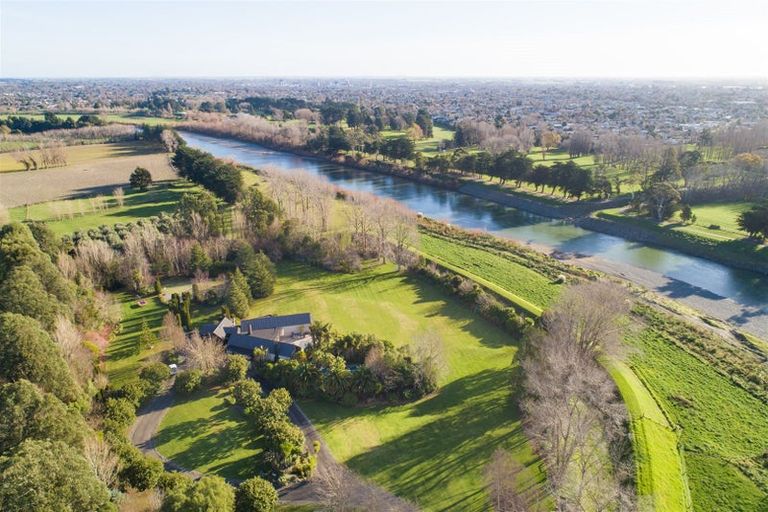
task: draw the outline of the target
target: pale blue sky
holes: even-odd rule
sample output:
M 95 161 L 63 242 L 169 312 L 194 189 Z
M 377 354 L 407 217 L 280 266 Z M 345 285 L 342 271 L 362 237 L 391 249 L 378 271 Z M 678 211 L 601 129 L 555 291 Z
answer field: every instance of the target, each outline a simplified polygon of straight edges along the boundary
M 649 0 L 465 2 L 215 2 L 183 1 L 19 2 L 0 0 L 0 77 L 344 76 L 625 77 L 768 77 L 768 2 L 758 0 Z

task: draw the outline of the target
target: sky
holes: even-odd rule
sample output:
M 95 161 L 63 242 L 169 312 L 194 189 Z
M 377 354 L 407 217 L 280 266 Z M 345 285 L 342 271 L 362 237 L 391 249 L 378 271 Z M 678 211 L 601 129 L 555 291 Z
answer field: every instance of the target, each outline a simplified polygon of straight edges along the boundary
M 768 81 L 768 0 L 584 0 L 484 2 L 326 1 L 295 2 L 149 1 L 52 2 L 0 0 L 0 77 L 465 77 L 754 78 Z

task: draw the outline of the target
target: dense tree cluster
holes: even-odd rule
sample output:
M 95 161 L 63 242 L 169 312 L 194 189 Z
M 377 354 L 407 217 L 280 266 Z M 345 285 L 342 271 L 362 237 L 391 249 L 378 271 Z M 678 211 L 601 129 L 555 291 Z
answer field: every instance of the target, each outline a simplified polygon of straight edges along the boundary
M 235 203 L 240 197 L 241 191 L 244 187 L 240 168 L 234 164 L 228 163 L 214 157 L 209 153 L 191 148 L 183 144 L 177 149 L 172 161 L 174 166 L 178 171 L 179 175 L 203 186 L 228 203 Z
M 82 115 L 75 119 L 71 117 L 63 119 L 52 113 L 46 113 L 41 120 L 28 116 L 9 116 L 0 120 L 0 126 L 6 126 L 12 131 L 26 134 L 33 133 L 37 133 L 57 129 L 73 129 L 92 126 L 102 126 L 106 123 L 96 115 Z
M 258 351 L 254 355 L 258 371 L 270 381 L 290 389 L 292 393 L 302 397 L 316 397 L 349 405 L 377 400 L 395 402 L 418 399 L 436 390 L 445 364 L 442 341 L 425 335 L 418 338 L 410 345 L 397 349 L 388 341 L 379 339 L 375 336 L 356 333 L 339 334 L 328 324 L 315 323 L 311 327 L 314 345 L 294 359 L 268 362 L 275 356 Z
M 249 417 L 257 434 L 263 436 L 265 453 L 264 459 L 269 465 L 272 471 L 261 476 L 275 483 L 284 483 L 295 478 L 307 478 L 311 473 L 315 464 L 315 457 L 307 452 L 305 438 L 301 429 L 292 424 L 287 413 L 293 401 L 287 390 L 282 388 L 273 389 L 268 395 L 263 396 L 260 384 L 252 379 L 243 379 L 235 383 L 231 389 L 231 395 L 236 405 L 242 408 Z
M 739 227 L 748 233 L 751 237 L 763 240 L 768 237 L 768 202 L 764 202 L 749 209 L 741 213 L 738 218 Z
M 542 321 L 543 329 L 529 338 L 518 355 L 521 372 L 514 379 L 515 393 L 521 393 L 520 404 L 525 416 L 526 431 L 546 465 L 548 484 L 553 495 L 564 508 L 577 510 L 590 509 L 631 510 L 634 494 L 625 484 L 627 476 L 631 474 L 626 455 L 629 446 L 626 428 L 626 410 L 611 379 L 600 363 L 604 358 L 620 356 L 622 347 L 620 320 L 629 310 L 630 302 L 625 290 L 608 282 L 594 282 L 574 286 L 565 291 L 556 304 L 545 313 Z

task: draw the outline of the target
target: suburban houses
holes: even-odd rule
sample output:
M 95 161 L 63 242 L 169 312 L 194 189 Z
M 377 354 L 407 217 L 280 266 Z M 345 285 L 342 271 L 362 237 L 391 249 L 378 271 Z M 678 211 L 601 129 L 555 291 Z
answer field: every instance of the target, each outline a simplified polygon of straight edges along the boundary
M 310 313 L 299 313 L 290 315 L 274 316 L 276 315 L 241 320 L 239 327 L 231 318 L 224 317 L 217 323 L 208 323 L 200 326 L 199 333 L 202 337 L 213 337 L 224 343 L 229 351 L 251 356 L 255 348 L 262 348 L 269 354 L 281 359 L 289 359 L 297 352 L 305 349 L 311 344 L 312 340 L 309 329 L 312 321 Z

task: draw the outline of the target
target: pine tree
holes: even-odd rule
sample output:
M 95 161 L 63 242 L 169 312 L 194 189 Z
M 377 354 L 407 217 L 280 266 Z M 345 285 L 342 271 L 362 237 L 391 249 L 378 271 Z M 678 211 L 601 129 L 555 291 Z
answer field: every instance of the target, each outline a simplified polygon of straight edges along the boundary
M 137 340 L 138 342 L 136 349 L 136 354 L 140 353 L 140 351 L 153 346 L 158 342 L 157 338 L 154 333 L 150 328 L 146 320 L 142 320 L 142 327 L 141 332 Z
M 230 283 L 227 291 L 226 304 L 229 310 L 236 316 L 240 318 L 244 318 L 248 315 L 251 300 L 250 291 L 248 284 L 240 270 L 236 269 L 234 273 L 230 274 Z

